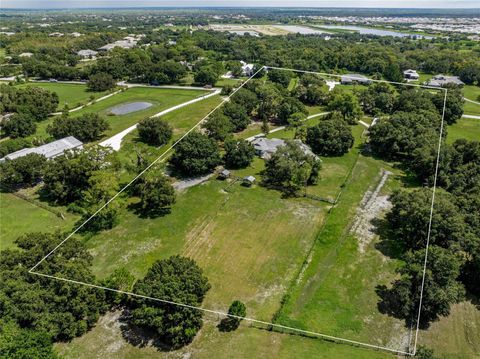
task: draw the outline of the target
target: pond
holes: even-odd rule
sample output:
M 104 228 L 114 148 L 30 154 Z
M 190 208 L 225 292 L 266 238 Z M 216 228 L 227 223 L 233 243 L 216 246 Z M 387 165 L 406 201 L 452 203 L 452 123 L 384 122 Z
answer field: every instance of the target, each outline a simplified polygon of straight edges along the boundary
M 115 106 L 111 108 L 110 108 L 108 112 L 113 114 L 116 115 L 123 115 L 134 112 L 146 109 L 152 106 L 152 104 L 148 102 L 133 102 L 129 103 L 126 103 Z
M 333 29 L 337 29 L 350 30 L 358 32 L 361 34 L 365 34 L 382 36 L 405 37 L 414 37 L 427 39 L 431 39 L 433 36 L 420 35 L 404 33 L 400 32 L 381 29 L 366 28 L 364 27 L 349 25 L 321 25 L 322 28 Z
M 305 35 L 314 34 L 330 34 L 330 33 L 324 30 L 319 29 L 315 29 L 308 27 L 304 26 L 290 25 L 275 25 L 274 27 L 294 33 L 297 33 Z

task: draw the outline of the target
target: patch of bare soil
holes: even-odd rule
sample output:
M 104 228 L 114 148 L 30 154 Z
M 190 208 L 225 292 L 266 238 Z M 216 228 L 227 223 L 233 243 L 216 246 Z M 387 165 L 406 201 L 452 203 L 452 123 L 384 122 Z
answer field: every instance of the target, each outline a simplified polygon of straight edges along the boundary
M 391 172 L 383 170 L 381 179 L 380 180 L 374 191 L 367 191 L 364 196 L 360 205 L 357 209 L 357 213 L 355 217 L 351 231 L 359 241 L 359 252 L 364 253 L 366 248 L 376 235 L 375 231 L 376 226 L 372 223 L 374 219 L 378 218 L 386 211 L 391 208 L 391 204 L 387 195 L 380 195 L 381 190 L 388 178 Z

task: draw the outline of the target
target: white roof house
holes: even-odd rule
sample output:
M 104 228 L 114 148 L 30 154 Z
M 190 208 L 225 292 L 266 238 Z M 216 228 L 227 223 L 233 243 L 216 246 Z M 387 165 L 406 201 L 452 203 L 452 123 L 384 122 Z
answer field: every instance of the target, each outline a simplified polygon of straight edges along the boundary
M 249 64 L 243 61 L 240 61 L 242 67 L 242 71 L 244 76 L 252 76 L 253 74 L 254 64 Z
M 9 154 L 0 160 L 0 161 L 11 160 L 25 156 L 29 154 L 34 153 L 45 156 L 48 160 L 62 155 L 65 151 L 70 150 L 77 148 L 82 148 L 83 143 L 72 136 L 70 136 L 49 143 L 41 146 L 23 149 Z
M 462 86 L 465 84 L 456 76 L 447 76 L 441 74 L 434 76 L 434 77 L 425 83 L 429 86 L 438 87 L 443 87 L 443 86 L 448 84 L 452 84 L 460 86 Z
M 403 72 L 405 80 L 406 79 L 411 79 L 415 80 L 419 79 L 419 75 L 416 70 L 408 69 Z
M 88 58 L 95 57 L 98 53 L 98 52 L 93 50 L 87 49 L 83 50 L 81 50 L 77 52 L 77 55 L 82 57 L 84 58 Z
M 29 58 L 33 56 L 33 53 L 29 52 L 25 52 L 20 54 L 17 56 L 24 58 L 22 57 Z
M 64 34 L 60 32 L 55 32 L 51 33 L 47 36 L 54 37 L 60 37 L 64 36 Z
M 281 139 L 274 138 L 270 139 L 263 137 L 258 137 L 251 142 L 255 150 L 257 155 L 264 159 L 269 159 L 277 151 L 279 147 L 283 146 L 286 144 L 285 140 Z M 318 157 L 311 151 L 310 147 L 299 140 L 293 140 L 293 142 L 297 143 L 305 154 L 313 156 L 316 158 Z
M 74 37 L 80 37 L 84 35 L 78 32 L 73 32 L 69 34 Z
M 372 81 L 365 76 L 360 74 L 347 74 L 341 76 L 341 83 L 344 84 L 351 84 L 353 83 L 368 84 Z
M 113 43 L 107 44 L 99 48 L 98 47 L 98 51 L 109 51 L 116 47 L 118 47 L 126 49 L 130 49 L 136 46 L 137 42 L 136 41 L 122 40 L 118 40 Z

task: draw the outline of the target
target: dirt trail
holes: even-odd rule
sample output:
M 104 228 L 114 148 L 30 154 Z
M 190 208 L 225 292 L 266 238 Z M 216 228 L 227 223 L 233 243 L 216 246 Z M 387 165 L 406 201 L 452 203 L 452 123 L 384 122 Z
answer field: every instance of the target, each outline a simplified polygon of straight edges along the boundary
M 359 240 L 359 250 L 362 254 L 368 245 L 376 235 L 375 230 L 375 225 L 371 222 L 380 216 L 385 211 L 392 207 L 387 195 L 379 195 L 381 190 L 385 184 L 391 172 L 383 170 L 382 176 L 377 186 L 374 191 L 367 191 L 364 196 L 360 205 L 357 209 L 357 213 L 351 231 Z

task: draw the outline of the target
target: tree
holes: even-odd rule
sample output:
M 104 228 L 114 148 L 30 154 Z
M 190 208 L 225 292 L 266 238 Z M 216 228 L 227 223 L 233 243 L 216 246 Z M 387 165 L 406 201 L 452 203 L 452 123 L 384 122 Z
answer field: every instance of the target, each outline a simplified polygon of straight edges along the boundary
M 385 158 L 392 159 L 410 159 L 414 156 L 415 150 L 426 145 L 435 145 L 438 141 L 440 121 L 437 113 L 428 111 L 419 110 L 415 112 L 397 112 L 389 118 L 380 118 L 375 125 L 370 127 L 369 132 L 369 144 L 373 152 Z
M 397 94 L 393 86 L 387 83 L 379 82 L 371 85 L 366 89 L 360 92 L 360 101 L 365 112 L 372 115 L 377 115 L 380 113 L 391 114 L 395 108 Z
M 223 109 L 223 113 L 228 117 L 230 121 L 233 126 L 233 131 L 238 132 L 244 130 L 250 123 L 251 121 L 246 108 L 238 103 L 233 102 L 229 102 L 224 105 Z
M 30 153 L 25 156 L 19 157 L 12 160 L 7 160 L 0 163 L 0 182 L 13 188 L 21 186 L 29 186 L 33 185 L 41 179 L 46 160 L 44 156 L 34 153 Z
M 243 87 L 236 92 L 231 98 L 230 103 L 238 104 L 243 107 L 246 111 L 247 115 L 251 115 L 254 109 L 257 107 L 259 100 L 256 93 L 250 90 Z M 226 106 L 230 104 L 228 103 L 227 102 Z
M 232 138 L 225 141 L 224 147 L 226 152 L 224 158 L 227 167 L 232 168 L 244 168 L 250 165 L 255 155 L 255 150 L 251 143 L 247 141 L 243 140 L 237 140 Z
M 435 357 L 433 350 L 430 349 L 423 346 L 419 346 L 416 352 L 415 357 L 418 359 L 437 359 L 437 357 Z
M 257 95 L 259 99 L 259 105 L 257 111 L 258 117 L 263 120 L 269 120 L 276 117 L 278 113 L 281 104 L 283 100 L 283 97 L 277 88 L 271 84 L 267 83 L 259 86 L 256 90 Z
M 170 162 L 183 176 L 193 176 L 202 175 L 210 172 L 219 164 L 221 159 L 218 146 L 215 140 L 197 132 L 193 132 L 187 136 L 175 147 L 175 151 Z
M 446 98 L 446 102 L 444 92 L 437 92 L 435 96 L 433 96 L 432 100 L 440 115 L 443 111 L 444 104 L 445 102 L 445 110 L 444 121 L 450 125 L 455 123 L 461 118 L 463 114 L 463 110 L 464 102 L 463 95 L 461 89 L 457 86 L 449 86 Z
M 472 85 L 476 83 L 479 84 L 480 82 L 480 64 L 476 63 L 472 63 L 464 66 L 460 69 L 460 78 L 464 83 L 468 85 Z
M 203 125 L 209 137 L 214 139 L 218 141 L 224 141 L 233 131 L 234 127 L 229 118 L 220 112 L 216 112 L 211 115 Z
M 168 178 L 158 169 L 154 168 L 145 173 L 144 177 L 141 182 L 139 190 L 140 198 L 141 200 L 140 205 L 143 212 L 149 215 L 155 215 L 168 212 L 171 205 L 175 203 L 175 191 Z
M 457 280 L 462 262 L 461 256 L 449 250 L 432 245 L 429 250 L 428 265 L 426 269 L 420 326 L 426 327 L 440 316 L 447 316 L 450 311 L 450 305 L 458 302 L 463 299 L 465 291 L 462 285 Z M 405 258 L 405 265 L 397 270 L 401 277 L 394 281 L 391 289 L 381 288 L 382 306 L 389 309 L 396 316 L 405 319 L 408 325 L 415 325 L 418 312 L 418 306 L 423 273 L 423 264 L 425 256 L 425 249 L 412 252 L 408 252 Z
M 320 121 L 317 126 L 309 127 L 307 130 L 307 136 L 306 143 L 311 147 L 313 152 L 319 155 L 326 156 L 340 156 L 348 152 L 354 143 L 354 138 L 351 129 L 343 120 L 340 115 L 340 119 L 332 119 Z
M 297 195 L 299 191 L 307 185 L 316 183 L 318 176 L 319 169 L 321 168 L 321 161 L 314 156 L 304 152 L 304 149 L 300 146 L 298 142 L 292 141 L 288 141 L 284 146 L 280 146 L 274 154 L 266 161 L 265 168 L 263 175 L 263 179 L 265 184 L 276 187 L 280 187 L 287 195 Z
M 9 154 L 17 151 L 22 149 L 32 147 L 32 144 L 30 140 L 23 138 L 16 138 L 14 139 L 5 139 L 1 141 L 0 142 L 0 158 L 1 158 Z
M 2 127 L 5 134 L 13 139 L 20 137 L 26 137 L 32 135 L 36 132 L 36 125 L 35 121 L 33 117 L 27 114 L 13 114 L 9 119 L 4 122 Z
M 409 192 L 405 191 L 396 192 L 391 196 L 392 208 L 386 217 L 389 224 L 392 237 L 403 243 L 406 248 L 415 250 L 420 249 L 425 247 L 428 233 L 428 224 L 430 220 L 430 216 L 432 197 L 432 193 L 431 189 L 425 188 Z M 463 217 L 458 208 L 454 203 L 454 198 L 451 194 L 443 192 L 438 192 L 436 196 L 434 205 L 430 236 L 430 243 L 444 248 L 457 249 L 465 234 L 465 225 Z
M 18 324 L 12 321 L 6 322 L 0 322 L 0 358 L 5 358 L 20 359 L 24 358 L 35 359 L 57 359 L 59 358 L 54 351 L 51 338 L 47 333 L 33 330 L 20 328 Z
M 269 80 L 275 83 L 277 83 L 283 86 L 284 87 L 288 87 L 288 86 L 293 75 L 291 71 L 284 70 L 270 69 L 267 74 Z
M 157 146 L 161 146 L 169 142 L 172 137 L 173 133 L 173 129 L 168 122 L 160 118 L 154 118 L 150 117 L 140 121 L 137 127 L 140 139 L 144 142 L 150 145 Z
M 67 204 L 73 202 L 82 198 L 84 193 L 90 186 L 89 179 L 96 171 L 112 169 L 119 164 L 113 151 L 99 146 L 92 146 L 87 149 L 71 151 L 46 162 L 43 178 L 44 182 L 44 186 L 42 190 L 46 196 L 56 203 Z
M 398 64 L 398 63 L 390 61 L 385 68 L 383 72 L 385 79 L 390 80 L 388 81 L 398 82 L 400 83 L 404 81 L 403 74 Z
M 47 132 L 54 138 L 59 139 L 70 136 L 72 136 L 83 142 L 88 142 L 100 139 L 103 136 L 104 132 L 110 128 L 109 123 L 102 117 L 95 113 L 87 113 L 78 117 L 71 118 L 63 115 L 55 118 L 53 122 L 47 126 Z
M 219 327 L 221 331 L 231 331 L 236 330 L 239 326 L 242 318 L 246 316 L 246 307 L 244 303 L 238 300 L 232 302 L 229 308 L 228 313 L 229 316 L 221 321 Z
M 201 68 L 194 74 L 194 81 L 200 85 L 211 85 L 211 86 L 215 85 L 215 84 L 219 77 L 219 75 L 214 69 L 209 66 L 205 66 Z
M 18 90 L 16 95 L 15 102 L 16 112 L 29 115 L 38 121 L 45 119 L 51 113 L 57 109 L 59 101 L 56 93 L 41 88 L 28 86 L 24 89 Z
M 0 296 L 2 304 L 2 320 L 16 322 L 22 328 L 28 329 L 35 328 L 35 331 L 46 333 L 51 340 L 68 340 L 83 334 L 96 323 L 101 313 L 106 310 L 105 291 L 57 280 L 47 280 L 43 277 L 33 275 L 27 271 L 64 239 L 64 234 L 58 232 L 54 234 L 36 233 L 28 233 L 18 238 L 15 242 L 18 249 L 7 250 L 0 252 Z M 71 238 L 57 249 L 54 255 L 50 257 L 36 268 L 37 272 L 89 283 L 96 283 L 95 278 L 91 272 L 92 257 L 88 252 L 84 244 L 75 238 Z
M 106 91 L 112 89 L 116 86 L 116 83 L 112 75 L 105 73 L 100 72 L 90 75 L 89 79 L 87 83 L 87 87 L 90 91 L 99 92 Z
M 113 289 L 126 292 L 131 292 L 136 279 L 128 270 L 122 267 L 115 270 L 108 277 L 102 281 L 102 286 Z M 105 292 L 107 302 L 114 306 L 122 304 L 127 304 L 128 298 L 126 294 L 110 291 Z
M 295 114 L 295 116 L 302 116 L 304 120 L 308 116 L 308 112 L 304 105 L 298 99 L 291 97 L 286 97 L 279 107 L 277 116 L 276 121 L 277 123 L 282 125 L 289 124 L 289 119 Z
M 118 224 L 118 211 L 119 205 L 118 201 L 112 201 L 106 206 L 107 202 L 113 198 L 118 192 L 120 188 L 116 174 L 109 171 L 94 171 L 88 179 L 88 187 L 83 193 L 81 204 L 83 215 L 78 224 L 79 225 L 87 221 L 80 230 L 94 233 L 103 230 L 111 229 Z M 98 214 L 97 212 L 103 205 L 106 205 Z
M 355 124 L 363 115 L 361 107 L 357 97 L 351 93 L 343 92 L 334 93 L 331 99 L 326 106 L 329 111 L 336 111 L 340 112 L 346 121 L 350 124 Z
M 208 280 L 204 275 L 202 269 L 191 259 L 183 257 L 177 255 L 154 263 L 143 279 L 138 281 L 134 287 L 134 292 L 141 295 L 192 306 L 200 306 L 210 286 Z M 172 348 L 179 348 L 191 342 L 202 325 L 202 312 L 196 309 L 134 297 L 131 301 L 133 324 L 153 330 L 159 335 L 161 341 Z

